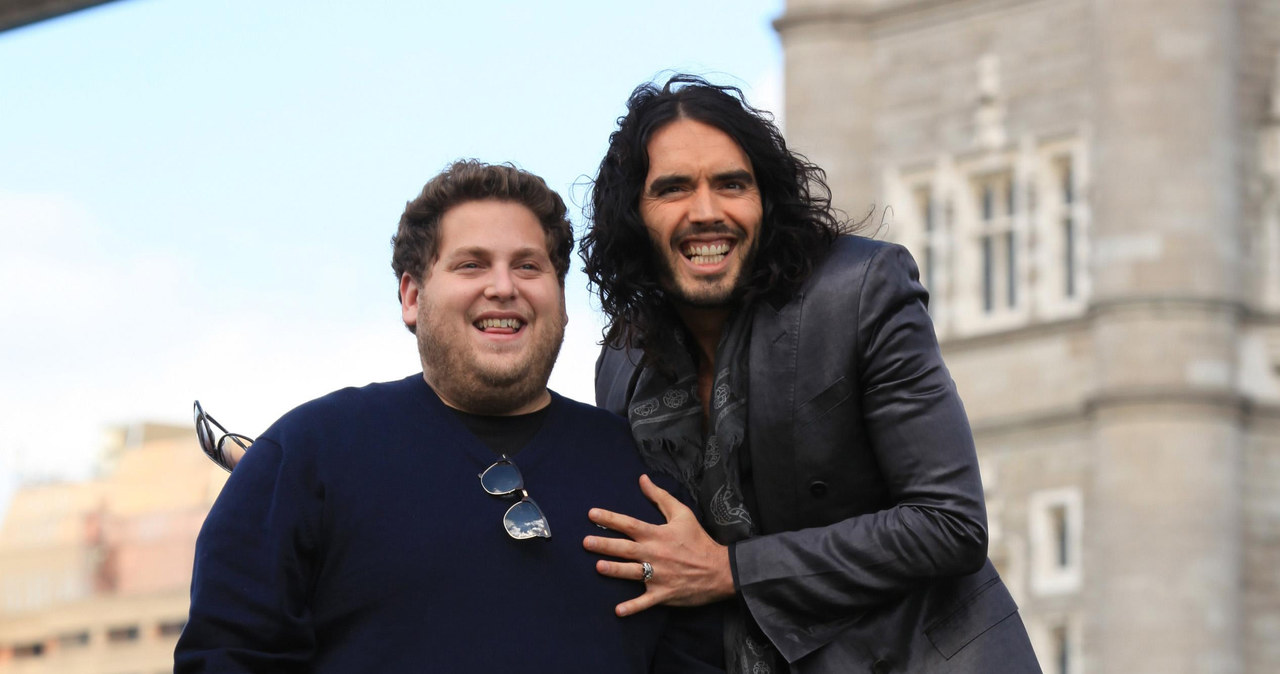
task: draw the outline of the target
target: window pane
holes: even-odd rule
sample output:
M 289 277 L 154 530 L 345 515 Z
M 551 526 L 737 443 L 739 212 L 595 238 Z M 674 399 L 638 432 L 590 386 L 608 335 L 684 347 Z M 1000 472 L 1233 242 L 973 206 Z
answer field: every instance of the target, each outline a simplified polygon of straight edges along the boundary
M 934 255 L 931 247 L 927 243 L 924 252 L 924 284 L 926 288 L 932 290 L 934 286 Z
M 917 189 L 916 196 L 916 201 L 919 217 L 923 225 L 925 233 L 934 231 L 934 219 L 932 199 L 931 193 L 927 187 Z
M 80 631 L 78 632 L 67 633 L 59 635 L 57 639 L 58 643 L 61 648 L 72 648 L 86 646 L 89 642 L 89 633 L 86 631 Z
M 1016 245 L 1015 233 L 1011 230 L 1005 233 L 1005 244 L 1007 256 L 1007 298 L 1008 306 L 1012 307 L 1016 306 L 1017 300 L 1017 286 Z
M 982 247 L 982 271 L 983 277 L 982 281 L 983 303 L 984 311 L 991 312 L 994 308 L 994 264 L 993 237 L 988 235 L 981 237 Z
M 1011 175 L 1005 175 L 1004 188 L 1006 200 L 1006 214 L 1012 216 L 1015 210 L 1015 192 Z
M 130 626 L 122 626 L 109 629 L 107 633 L 107 641 L 111 643 L 118 643 L 138 640 L 140 633 L 138 625 L 132 625 Z
M 176 636 L 180 635 L 186 624 L 186 619 L 177 619 L 159 623 L 159 632 L 161 636 Z
M 1069 532 L 1066 508 L 1063 504 L 1052 508 L 1050 515 L 1054 538 L 1053 542 L 1056 548 L 1054 558 L 1059 568 L 1066 568 L 1070 565 Z
M 1073 175 L 1071 159 L 1065 156 L 1062 161 L 1061 175 L 1062 177 L 1062 195 L 1063 203 L 1067 205 L 1072 204 L 1074 200 L 1073 181 Z
M 1073 219 L 1069 212 L 1063 219 L 1063 265 L 1065 277 L 1065 295 L 1070 298 L 1076 296 L 1076 283 L 1075 228 Z
M 1054 662 L 1057 674 L 1070 674 L 1070 642 L 1069 633 L 1065 625 L 1060 625 L 1053 628 L 1054 653 L 1055 657 Z
M 39 642 L 31 642 L 33 643 L 14 644 L 12 651 L 14 659 L 20 659 L 41 657 L 44 653 L 45 648 L 43 643 Z

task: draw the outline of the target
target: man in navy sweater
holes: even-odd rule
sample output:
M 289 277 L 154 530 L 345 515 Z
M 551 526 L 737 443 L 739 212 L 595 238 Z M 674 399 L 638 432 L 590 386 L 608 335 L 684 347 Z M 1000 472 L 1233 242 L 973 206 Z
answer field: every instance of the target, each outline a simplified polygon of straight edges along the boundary
M 190 618 L 175 651 L 175 672 L 721 672 L 718 616 L 714 611 L 669 609 L 622 621 L 609 608 L 635 594 L 636 581 L 600 577 L 579 542 L 590 532 L 602 532 L 587 519 L 588 508 L 602 506 L 659 523 L 664 516 L 633 489 L 643 470 L 623 419 L 552 393 L 546 386 L 566 324 L 563 284 L 573 243 L 564 203 L 540 178 L 515 168 L 464 160 L 437 176 L 407 205 L 392 243 L 404 323 L 417 337 L 423 372 L 395 382 L 345 389 L 297 407 L 265 431 L 236 467 L 205 522 L 197 543 Z

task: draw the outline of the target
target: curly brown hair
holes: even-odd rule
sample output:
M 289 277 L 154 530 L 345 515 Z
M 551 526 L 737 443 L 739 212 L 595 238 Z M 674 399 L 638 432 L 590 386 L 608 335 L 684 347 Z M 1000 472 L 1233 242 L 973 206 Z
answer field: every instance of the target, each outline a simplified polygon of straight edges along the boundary
M 407 204 L 391 242 L 393 247 L 392 267 L 398 281 L 407 273 L 421 284 L 425 271 L 438 257 L 440 220 L 448 210 L 466 202 L 486 200 L 508 201 L 525 206 L 534 214 L 544 229 L 548 252 L 560 283 L 563 287 L 574 245 L 573 233 L 564 201 L 542 178 L 509 164 L 487 164 L 474 159 L 463 159 L 455 162 L 429 181 L 418 196 Z

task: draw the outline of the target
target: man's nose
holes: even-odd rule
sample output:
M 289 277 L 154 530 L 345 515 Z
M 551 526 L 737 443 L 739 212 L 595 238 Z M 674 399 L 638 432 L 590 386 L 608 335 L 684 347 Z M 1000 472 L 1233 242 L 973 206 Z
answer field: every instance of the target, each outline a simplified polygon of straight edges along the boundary
M 713 224 L 722 221 L 723 217 L 719 202 L 712 190 L 707 186 L 699 186 L 692 194 L 690 203 L 689 218 L 692 223 Z
M 516 292 L 516 288 L 512 274 L 510 270 L 504 267 L 495 267 L 489 276 L 488 283 L 485 290 L 485 296 L 490 299 L 505 300 L 514 298 Z

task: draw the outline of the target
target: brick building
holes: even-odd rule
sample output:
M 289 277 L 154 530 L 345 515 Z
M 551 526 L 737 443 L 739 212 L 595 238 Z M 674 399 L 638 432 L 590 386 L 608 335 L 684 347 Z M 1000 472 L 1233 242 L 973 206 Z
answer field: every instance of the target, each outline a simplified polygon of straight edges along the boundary
M 199 452 L 193 428 L 143 424 L 117 430 L 106 448 L 103 477 L 86 482 L 31 485 L 17 491 L 0 531 L 0 674 L 158 674 L 172 671 L 172 652 L 187 616 L 195 538 L 206 514 L 228 476 Z

